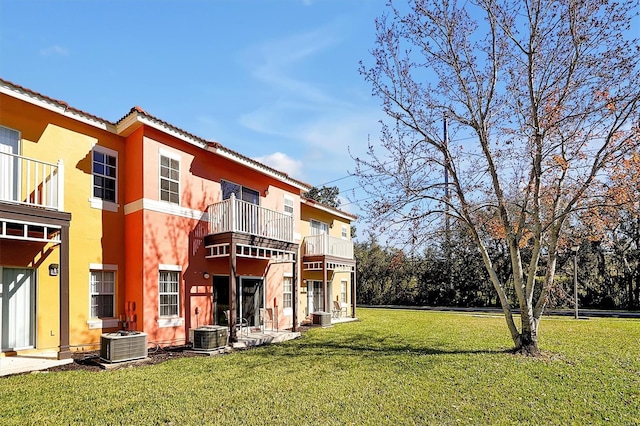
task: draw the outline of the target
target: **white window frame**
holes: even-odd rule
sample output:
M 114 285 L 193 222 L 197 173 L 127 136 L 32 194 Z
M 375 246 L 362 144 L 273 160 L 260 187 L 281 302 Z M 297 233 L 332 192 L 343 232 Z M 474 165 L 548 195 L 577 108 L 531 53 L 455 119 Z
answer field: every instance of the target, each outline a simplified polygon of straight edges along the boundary
M 117 292 L 118 266 L 113 264 L 95 264 L 93 263 L 89 265 L 89 318 L 87 323 L 90 329 L 114 328 L 119 326 L 119 321 L 117 317 Z M 95 292 L 92 290 L 93 276 L 94 273 L 101 273 L 104 277 L 104 273 L 113 273 L 113 293 L 111 293 L 113 298 L 113 309 L 111 317 L 98 317 L 94 316 L 92 311 L 93 305 L 93 296 L 98 295 L 103 295 L 103 292 Z
M 260 191 L 254 189 L 225 179 L 221 179 L 220 183 L 221 197 L 224 200 L 231 198 L 229 194 L 226 198 L 223 189 L 226 184 L 236 186 L 239 193 L 237 195 L 235 191 L 232 191 L 237 200 L 241 200 L 254 205 L 260 205 L 261 198 Z M 249 201 L 245 200 L 245 192 L 249 192 L 253 195 L 257 195 L 256 203 Z
M 160 149 L 158 159 L 158 199 L 162 202 L 176 205 L 180 205 L 181 195 L 180 175 L 181 173 L 181 159 L 180 155 L 166 150 Z M 178 179 L 176 180 L 170 177 L 166 177 L 162 175 L 162 168 L 163 170 L 162 161 L 163 157 L 169 159 L 169 170 L 172 171 L 171 162 L 172 160 L 177 162 Z M 169 181 L 169 185 L 174 182 L 178 186 L 177 193 L 177 202 L 171 201 L 171 196 L 174 192 L 170 190 L 163 190 L 162 185 L 163 180 Z M 169 195 L 169 200 L 162 200 L 163 191 L 167 192 Z
M 21 174 L 20 169 L 20 161 L 17 165 L 17 169 L 14 168 L 14 162 L 12 157 L 0 156 L 0 166 L 12 172 L 12 176 L 8 181 L 0 183 L 0 197 L 8 197 L 12 199 L 18 195 L 18 187 Z M 22 149 L 22 139 L 20 131 L 9 127 L 0 125 L 0 129 L 4 129 L 8 132 L 14 132 L 18 135 L 16 141 L 15 139 L 16 151 L 11 153 L 15 155 L 21 155 Z M 9 143 L 13 144 L 14 140 L 12 137 Z
M 329 226 L 327 223 L 316 220 L 315 219 L 311 219 L 310 221 L 311 235 L 318 235 L 329 234 Z
M 347 280 L 341 280 L 341 293 L 340 298 L 341 298 L 340 302 L 343 303 L 347 303 Z
M 290 310 L 292 313 L 293 297 L 293 278 L 292 274 L 285 274 L 283 278 L 283 292 L 282 296 L 283 304 L 283 314 L 289 314 Z M 290 296 L 287 303 L 286 295 Z M 286 290 L 288 286 L 288 291 Z
M 341 227 L 341 237 L 346 240 L 349 238 L 349 234 L 348 225 L 343 224 Z
M 285 194 L 283 200 L 283 213 L 291 216 L 294 216 L 295 210 L 295 203 L 294 198 L 290 196 Z
M 178 327 L 184 325 L 184 318 L 180 317 L 180 291 L 182 275 L 182 267 L 179 265 L 160 264 L 158 268 L 158 317 L 157 322 L 159 328 L 170 327 Z M 160 279 L 163 272 L 169 273 L 173 274 L 173 273 L 177 274 L 177 292 L 160 292 Z M 174 293 L 177 297 L 176 309 L 177 313 L 168 315 L 161 315 L 161 299 L 162 295 L 174 295 Z
M 118 151 L 99 145 L 94 145 L 91 152 L 91 189 L 89 201 L 92 208 L 114 212 L 117 212 L 120 206 L 117 202 L 119 194 L 118 182 L 119 174 L 119 160 Z M 94 152 L 98 152 L 101 154 L 115 158 L 116 163 L 115 170 L 116 176 L 113 178 L 104 174 L 97 174 L 94 170 Z M 113 179 L 115 182 L 115 201 L 106 200 L 102 198 L 94 196 L 95 182 L 95 176 L 99 176 L 105 179 Z

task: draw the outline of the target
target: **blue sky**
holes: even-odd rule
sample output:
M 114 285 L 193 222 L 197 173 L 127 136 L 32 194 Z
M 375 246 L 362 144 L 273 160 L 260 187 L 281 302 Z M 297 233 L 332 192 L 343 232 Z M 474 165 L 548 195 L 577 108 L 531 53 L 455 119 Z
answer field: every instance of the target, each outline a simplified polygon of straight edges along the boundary
M 4 0 L 0 3 L 0 77 L 108 120 L 116 121 L 137 105 L 153 115 L 194 134 L 220 143 L 313 185 L 337 185 L 346 194 L 358 184 L 354 178 L 344 178 L 355 167 L 348 150 L 357 155 L 366 151 L 368 138 L 379 135 L 378 119 L 383 118 L 379 100 L 372 97 L 370 87 L 358 73 L 358 60 L 369 61 L 375 35 L 374 19 L 385 11 L 385 0 L 274 0 L 126 1 L 120 0 L 32 1 Z M 357 204 L 345 202 L 343 209 L 358 214 Z M 349 195 L 352 200 L 361 196 L 357 193 Z

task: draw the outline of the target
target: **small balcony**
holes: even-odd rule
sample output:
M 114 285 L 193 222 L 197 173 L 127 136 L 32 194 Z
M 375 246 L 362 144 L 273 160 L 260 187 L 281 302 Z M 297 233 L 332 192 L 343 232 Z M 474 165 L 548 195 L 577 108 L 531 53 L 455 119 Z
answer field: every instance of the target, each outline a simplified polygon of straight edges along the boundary
M 304 248 L 304 256 L 329 256 L 346 259 L 353 259 L 354 257 L 353 242 L 325 234 L 319 234 L 321 235 L 308 236 L 304 238 L 303 246 Z
M 61 159 L 55 164 L 0 151 L 0 202 L 11 203 L 60 211 L 64 211 L 64 167 Z
M 238 233 L 261 237 L 290 243 L 294 242 L 294 220 L 292 216 L 237 199 L 233 196 L 228 199 L 208 206 L 209 228 L 209 234 Z

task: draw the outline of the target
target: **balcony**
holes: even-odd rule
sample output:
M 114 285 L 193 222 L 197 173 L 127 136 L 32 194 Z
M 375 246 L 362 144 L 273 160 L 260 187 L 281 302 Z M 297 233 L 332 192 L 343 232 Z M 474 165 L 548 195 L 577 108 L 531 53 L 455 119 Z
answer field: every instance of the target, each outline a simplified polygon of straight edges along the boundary
M 294 221 L 292 216 L 237 199 L 233 196 L 229 199 L 208 206 L 209 228 L 209 234 L 238 233 L 291 243 L 294 241 Z
M 304 256 L 330 256 L 345 259 L 353 259 L 354 257 L 353 242 L 352 241 L 330 236 L 326 234 L 319 234 L 321 235 L 308 236 L 304 238 L 303 246 L 304 248 Z
M 60 211 L 64 211 L 64 168 L 61 160 L 54 164 L 17 155 L 12 153 L 0 152 L 0 202 L 11 203 Z

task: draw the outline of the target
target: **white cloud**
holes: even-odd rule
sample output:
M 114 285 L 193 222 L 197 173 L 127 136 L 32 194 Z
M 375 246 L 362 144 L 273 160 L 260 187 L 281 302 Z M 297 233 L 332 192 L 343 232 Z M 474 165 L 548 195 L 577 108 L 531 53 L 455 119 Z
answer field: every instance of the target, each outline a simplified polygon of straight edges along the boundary
M 350 155 L 362 156 L 367 149 L 368 135 L 373 142 L 378 139 L 380 128 L 378 121 L 381 117 L 381 112 L 377 104 L 359 84 L 366 85 L 357 74 L 356 58 L 353 59 L 353 68 L 344 68 L 344 62 L 335 62 L 335 57 L 341 57 L 343 46 L 350 31 L 348 21 L 337 20 L 329 24 L 305 33 L 265 42 L 246 50 L 240 57 L 246 61 L 247 69 L 258 84 L 254 93 L 259 92 L 263 97 L 254 99 L 253 108 L 240 116 L 238 120 L 243 127 L 265 137 L 264 143 L 274 143 L 287 148 L 276 148 L 300 159 L 296 168 L 302 172 L 289 173 L 315 185 L 344 176 L 355 169 L 355 163 Z
M 68 49 L 58 45 L 54 45 L 40 50 L 40 55 L 44 57 L 55 56 L 66 56 L 70 55 Z
M 302 162 L 294 159 L 281 152 L 277 152 L 263 156 L 254 158 L 255 160 L 282 172 L 286 173 L 292 177 L 296 178 L 300 178 L 302 170 Z

